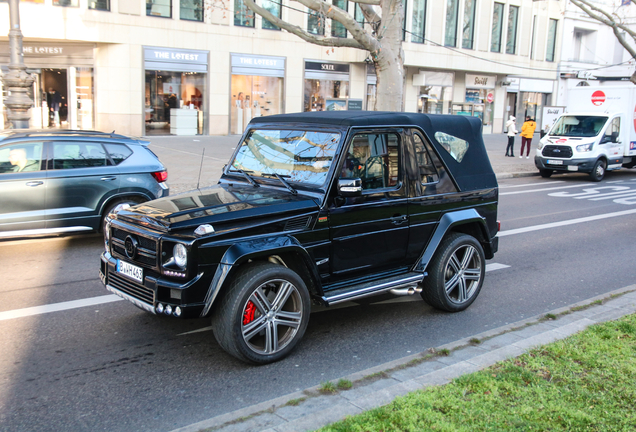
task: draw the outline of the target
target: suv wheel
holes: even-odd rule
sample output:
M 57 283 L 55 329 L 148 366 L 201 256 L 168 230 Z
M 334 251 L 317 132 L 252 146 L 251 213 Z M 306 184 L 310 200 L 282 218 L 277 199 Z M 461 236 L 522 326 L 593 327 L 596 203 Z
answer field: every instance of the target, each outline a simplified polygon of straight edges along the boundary
M 485 270 L 485 259 L 482 246 L 474 237 L 459 233 L 451 233 L 440 244 L 434 257 L 427 270 L 429 274 L 424 280 L 421 296 L 428 304 L 438 309 L 451 312 L 461 311 L 470 306 L 480 292 L 483 282 Z
M 264 364 L 274 362 L 283 358 L 291 352 L 302 337 L 308 324 L 310 309 L 310 299 L 308 291 L 302 279 L 293 271 L 285 267 L 270 263 L 254 263 L 241 269 L 230 285 L 214 315 L 213 322 L 213 329 L 215 337 L 221 347 L 230 354 L 244 361 L 257 364 Z
M 602 160 L 599 159 L 595 164 L 591 173 L 590 174 L 591 180 L 596 182 L 600 182 L 604 177 L 606 167 L 606 163 Z
M 542 178 L 550 178 L 553 173 L 553 170 L 547 169 L 540 169 L 539 171 Z

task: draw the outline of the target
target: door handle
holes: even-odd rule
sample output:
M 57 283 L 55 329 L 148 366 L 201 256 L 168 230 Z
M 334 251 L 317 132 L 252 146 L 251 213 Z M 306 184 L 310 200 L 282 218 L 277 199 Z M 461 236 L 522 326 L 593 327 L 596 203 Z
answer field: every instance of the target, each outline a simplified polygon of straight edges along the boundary
M 41 181 L 31 181 L 26 183 L 26 185 L 30 187 L 35 187 L 43 184 L 43 182 Z
M 396 225 L 400 225 L 408 221 L 408 216 L 404 215 L 397 215 L 395 216 L 390 218 L 392 224 Z
M 103 177 L 99 180 L 104 181 L 111 181 L 116 180 L 116 177 L 114 176 L 105 176 L 107 177 Z

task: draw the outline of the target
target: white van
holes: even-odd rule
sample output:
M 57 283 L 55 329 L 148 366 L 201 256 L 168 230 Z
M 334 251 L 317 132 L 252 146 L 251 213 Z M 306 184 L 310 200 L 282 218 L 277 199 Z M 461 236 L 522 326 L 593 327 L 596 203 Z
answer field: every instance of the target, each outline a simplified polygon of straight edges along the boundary
M 544 137 L 540 140 L 535 157 L 535 165 L 539 170 L 542 177 L 549 177 L 555 172 L 578 172 L 589 173 L 593 182 L 602 180 L 607 170 L 617 170 L 623 167 L 630 168 L 636 166 L 636 86 L 630 83 L 629 86 L 594 87 L 579 87 L 568 90 L 568 102 L 565 113 L 558 118 Z

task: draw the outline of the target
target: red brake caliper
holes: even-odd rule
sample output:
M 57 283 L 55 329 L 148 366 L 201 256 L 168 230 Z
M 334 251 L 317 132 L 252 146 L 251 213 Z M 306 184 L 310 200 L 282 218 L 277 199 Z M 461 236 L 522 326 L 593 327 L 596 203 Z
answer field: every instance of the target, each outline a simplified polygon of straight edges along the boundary
M 246 325 L 252 322 L 254 319 L 256 308 L 252 301 L 248 301 L 248 302 L 245 309 L 243 319 L 243 325 Z

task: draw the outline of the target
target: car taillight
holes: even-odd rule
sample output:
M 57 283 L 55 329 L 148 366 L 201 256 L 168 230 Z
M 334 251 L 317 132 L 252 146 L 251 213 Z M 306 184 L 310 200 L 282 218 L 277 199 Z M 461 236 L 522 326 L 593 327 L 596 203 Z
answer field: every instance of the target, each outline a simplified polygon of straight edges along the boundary
M 160 183 L 166 181 L 168 177 L 168 175 L 167 171 L 163 170 L 165 171 L 153 172 L 151 173 L 155 180 Z

